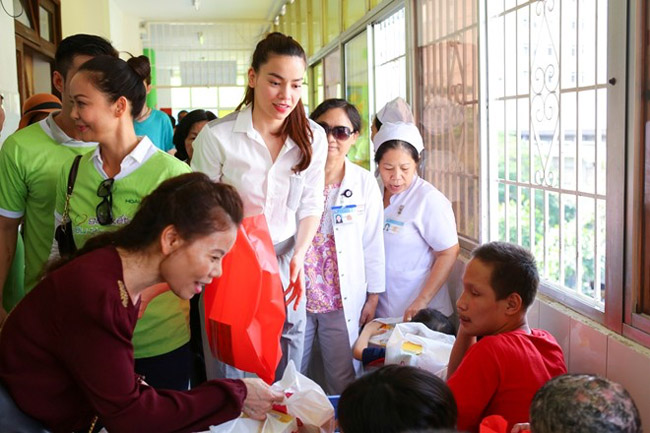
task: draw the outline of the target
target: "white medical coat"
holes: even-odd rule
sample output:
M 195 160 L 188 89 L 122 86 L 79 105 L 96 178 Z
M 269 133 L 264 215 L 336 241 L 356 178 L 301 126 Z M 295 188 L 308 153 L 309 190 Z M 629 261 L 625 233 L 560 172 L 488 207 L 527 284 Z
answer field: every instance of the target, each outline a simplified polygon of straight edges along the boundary
M 345 164 L 345 174 L 333 206 L 354 206 L 354 215 L 352 223 L 334 224 L 334 232 L 342 302 L 351 348 L 359 335 L 359 319 L 368 293 L 382 293 L 385 289 L 384 241 L 382 231 L 383 224 L 382 199 L 375 179 L 371 173 L 346 159 Z M 326 209 L 327 213 L 333 209 Z

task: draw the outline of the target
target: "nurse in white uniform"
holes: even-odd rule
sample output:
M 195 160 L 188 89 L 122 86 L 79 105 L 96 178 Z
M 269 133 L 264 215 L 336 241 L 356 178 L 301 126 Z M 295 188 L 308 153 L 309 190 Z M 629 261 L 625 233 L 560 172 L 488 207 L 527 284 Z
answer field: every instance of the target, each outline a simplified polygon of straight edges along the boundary
M 383 195 L 384 213 L 384 241 L 386 253 L 386 292 L 380 296 L 377 312 L 377 317 L 401 317 L 409 322 L 418 310 L 429 307 L 433 308 L 448 316 L 454 312 L 446 283 L 458 255 L 459 250 L 455 219 L 449 200 L 431 184 L 418 176 L 416 171 L 423 146 L 423 140 L 416 126 L 411 123 L 396 122 L 383 124 L 374 139 L 375 158 L 380 176 L 380 188 Z
M 245 217 L 261 214 L 265 215 L 278 260 L 281 280 L 286 291 L 287 317 L 281 339 L 283 357 L 276 373 L 280 378 L 290 358 L 300 370 L 305 325 L 304 292 L 304 258 L 318 227 L 323 210 L 322 196 L 327 145 L 323 129 L 307 118 L 301 101 L 302 85 L 307 60 L 304 50 L 295 40 L 280 33 L 272 33 L 257 44 L 248 73 L 248 86 L 243 102 L 233 114 L 211 122 L 202 129 L 193 144 L 194 152 L 191 165 L 194 170 L 206 173 L 213 179 L 235 186 L 243 199 Z M 231 367 L 219 364 L 213 359 L 204 338 L 204 350 L 208 379 L 219 377 L 242 377 L 244 373 Z
M 385 278 L 382 199 L 374 175 L 351 162 L 345 157 L 357 138 L 361 127 L 361 116 L 353 105 L 342 99 L 329 99 L 320 104 L 310 116 L 327 132 L 328 154 L 325 169 L 325 188 L 323 194 L 325 209 L 316 235 L 306 255 L 305 270 L 307 322 L 302 370 L 306 375 L 312 357 L 314 338 L 318 336 L 327 392 L 334 395 L 339 394 L 355 379 L 355 365 L 352 354 L 352 348 L 359 334 L 360 326 L 373 319 L 379 296 L 384 290 Z

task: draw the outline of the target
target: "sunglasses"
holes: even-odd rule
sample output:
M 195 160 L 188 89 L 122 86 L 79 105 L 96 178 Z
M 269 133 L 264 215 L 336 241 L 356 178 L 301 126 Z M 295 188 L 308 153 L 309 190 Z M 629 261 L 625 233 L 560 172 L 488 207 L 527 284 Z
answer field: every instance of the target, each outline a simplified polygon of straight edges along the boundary
M 343 126 L 333 126 L 331 127 L 325 123 L 317 122 L 324 130 L 327 136 L 331 134 L 335 139 L 340 140 L 345 140 L 349 138 L 354 132 L 349 127 Z
M 100 225 L 108 225 L 113 222 L 112 207 L 112 187 L 114 183 L 114 179 L 112 177 L 101 182 L 97 190 L 97 196 L 103 199 L 96 207 L 96 218 Z

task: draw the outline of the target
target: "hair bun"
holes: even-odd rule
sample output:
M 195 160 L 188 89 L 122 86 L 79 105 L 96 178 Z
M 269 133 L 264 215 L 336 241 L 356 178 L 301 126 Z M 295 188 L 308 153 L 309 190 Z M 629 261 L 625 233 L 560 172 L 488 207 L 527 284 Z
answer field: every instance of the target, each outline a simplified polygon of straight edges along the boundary
M 150 84 L 151 76 L 151 66 L 150 61 L 148 57 L 144 55 L 138 56 L 133 56 L 127 60 L 127 63 L 135 72 L 142 80 L 147 80 L 147 83 Z

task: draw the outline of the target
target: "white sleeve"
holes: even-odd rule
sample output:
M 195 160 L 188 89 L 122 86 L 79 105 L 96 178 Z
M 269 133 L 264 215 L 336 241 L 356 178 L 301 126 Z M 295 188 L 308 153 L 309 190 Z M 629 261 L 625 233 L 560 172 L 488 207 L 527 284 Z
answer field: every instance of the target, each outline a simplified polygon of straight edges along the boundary
M 425 196 L 423 205 L 417 219 L 417 225 L 424 239 L 434 251 L 441 251 L 458 244 L 457 228 L 454 214 L 449 200 L 440 192 L 436 189 Z
M 57 241 L 53 236 L 50 254 L 48 259 L 48 263 L 49 263 L 60 258 L 60 254 Z M 54 222 L 55 233 L 57 227 L 61 224 L 63 219 L 62 215 L 55 210 L 54 215 L 55 224 Z
M 385 291 L 385 255 L 383 231 L 383 219 L 384 214 L 381 194 L 374 178 L 370 173 L 367 173 L 368 179 L 364 184 L 365 208 L 365 221 L 363 237 L 362 237 L 364 253 L 365 272 L 367 284 L 367 293 L 381 293 Z
M 321 128 L 313 129 L 312 157 L 310 165 L 303 173 L 303 189 L 299 206 L 297 210 L 297 217 L 298 221 L 309 216 L 321 216 L 324 209 L 323 193 L 325 185 L 325 180 L 324 169 L 327 156 L 327 140 Z
M 208 125 L 200 131 L 193 143 L 193 154 L 191 162 L 191 167 L 194 171 L 206 173 L 213 181 L 221 181 L 222 169 L 224 158 L 224 153 L 220 141 L 213 130 Z

